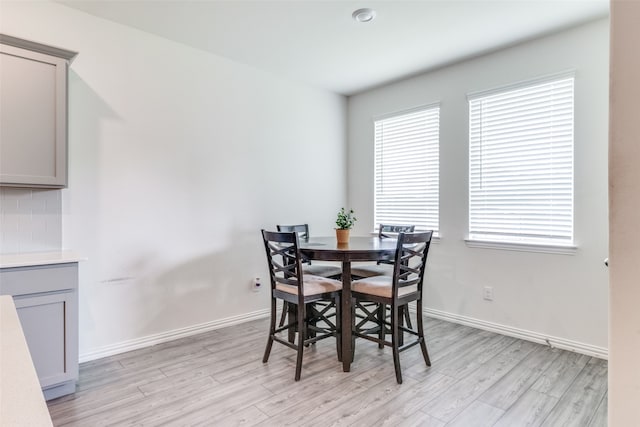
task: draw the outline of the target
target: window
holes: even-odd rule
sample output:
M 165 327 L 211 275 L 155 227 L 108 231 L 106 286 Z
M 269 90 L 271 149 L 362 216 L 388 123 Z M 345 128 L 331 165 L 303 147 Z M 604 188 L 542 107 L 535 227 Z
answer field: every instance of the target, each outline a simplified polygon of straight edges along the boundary
M 433 230 L 436 236 L 439 228 L 439 106 L 429 106 L 375 120 L 375 224 L 414 224 L 417 230 Z
M 506 90 L 470 96 L 469 239 L 473 240 L 553 246 L 573 246 L 573 163 L 574 79 L 572 75 L 531 83 Z

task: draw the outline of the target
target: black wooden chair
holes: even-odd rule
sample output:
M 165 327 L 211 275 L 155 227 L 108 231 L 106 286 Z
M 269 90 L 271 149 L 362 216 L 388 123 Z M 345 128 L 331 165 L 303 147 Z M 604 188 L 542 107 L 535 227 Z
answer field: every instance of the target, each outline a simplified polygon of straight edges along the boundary
M 304 274 L 299 249 L 298 236 L 296 232 L 271 232 L 262 230 L 262 234 L 269 268 L 271 291 L 271 316 L 268 341 L 262 362 L 267 363 L 274 340 L 297 351 L 297 357 L 295 377 L 296 381 L 300 380 L 304 347 L 323 339 L 331 337 L 336 337 L 336 347 L 339 358 L 341 353 L 340 328 L 340 299 L 342 286 L 341 282 L 333 279 Z M 295 316 L 290 316 L 288 324 L 276 327 L 277 310 L 276 303 L 279 298 L 295 308 Z M 320 309 L 314 308 L 312 302 L 327 301 L 332 303 Z M 333 307 L 337 311 L 334 322 L 325 315 Z M 297 334 L 297 339 L 287 339 L 277 334 L 287 331 L 290 338 Z
M 384 275 L 391 275 L 393 272 L 393 260 L 386 261 L 382 260 L 377 262 L 376 264 L 356 264 L 352 266 L 351 273 L 353 278 L 358 279 L 368 277 Z M 415 231 L 415 225 L 392 225 L 380 224 L 379 227 L 378 237 L 381 239 L 388 238 L 395 238 L 400 232 L 411 233 Z
M 312 264 L 311 260 L 304 257 L 303 256 L 302 261 L 303 274 L 308 274 L 335 279 L 340 279 L 342 272 L 341 266 L 328 264 Z M 277 230 L 280 232 L 296 232 L 300 240 L 308 240 L 310 235 L 308 224 L 297 224 L 295 225 L 277 225 Z M 283 326 L 289 309 L 288 305 L 285 300 L 283 304 L 282 313 L 280 319 L 279 326 Z
M 432 231 L 418 233 L 399 233 L 393 274 L 389 276 L 376 276 L 357 280 L 352 283 L 352 296 L 357 301 L 355 305 L 366 314 L 365 318 L 356 322 L 353 328 L 353 336 L 375 342 L 380 345 L 392 347 L 394 364 L 397 382 L 402 384 L 402 377 L 400 364 L 399 353 L 416 345 L 420 345 L 426 365 L 431 366 L 424 336 L 422 305 L 423 282 L 428 252 L 432 235 Z M 408 312 L 408 303 L 416 301 L 417 314 L 416 319 L 417 330 L 402 325 L 403 312 Z M 378 307 L 370 310 L 363 303 L 373 302 L 385 306 L 391 306 L 391 314 L 389 322 Z M 405 332 L 417 337 L 407 343 L 403 343 L 402 336 Z M 391 341 L 386 341 L 385 330 L 391 333 Z M 375 325 L 374 329 L 369 327 L 372 321 Z
M 380 276 L 391 276 L 393 273 L 393 260 L 383 260 L 378 262 L 375 264 L 356 264 L 351 268 L 352 278 L 356 280 L 369 277 Z M 411 233 L 415 231 L 415 225 L 398 225 L 380 224 L 379 227 L 378 236 L 380 239 L 389 238 L 396 238 L 400 232 Z M 404 313 L 404 320 L 410 329 L 412 326 L 408 310 L 408 309 Z M 382 306 L 376 308 L 383 310 L 387 310 Z M 357 316 L 362 318 L 362 314 L 358 312 Z M 370 309 L 372 305 L 363 305 Z M 379 348 L 383 348 L 382 344 Z
M 340 279 L 342 273 L 341 266 L 329 264 L 312 264 L 311 260 L 304 258 L 302 259 L 303 265 L 303 270 L 304 274 L 309 274 L 336 279 Z M 298 235 L 300 240 L 309 240 L 309 229 L 308 224 L 299 224 L 297 225 L 277 225 L 277 231 L 282 232 L 296 232 Z

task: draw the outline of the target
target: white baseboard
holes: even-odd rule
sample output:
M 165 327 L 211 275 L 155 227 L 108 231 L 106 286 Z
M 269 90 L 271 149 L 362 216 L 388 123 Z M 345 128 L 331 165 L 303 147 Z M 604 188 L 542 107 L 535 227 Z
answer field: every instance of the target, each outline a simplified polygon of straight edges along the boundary
M 547 345 L 553 347 L 603 359 L 608 360 L 608 349 L 562 338 L 549 336 L 540 333 L 517 328 L 455 314 L 433 309 L 423 309 L 425 315 L 435 318 L 476 328 L 493 332 L 500 334 Z
M 81 363 L 134 350 L 182 338 L 201 333 L 267 317 L 270 315 L 270 308 L 249 313 L 164 332 L 118 343 L 101 347 L 79 355 L 79 362 Z M 428 308 L 423 311 L 427 316 L 443 320 L 526 340 L 607 360 L 608 356 L 608 349 L 557 337 L 548 336 L 535 332 L 446 312 Z
M 85 362 L 130 351 L 178 339 L 205 332 L 230 326 L 270 316 L 270 308 L 253 312 L 186 327 L 151 335 L 101 347 L 79 355 L 79 363 Z

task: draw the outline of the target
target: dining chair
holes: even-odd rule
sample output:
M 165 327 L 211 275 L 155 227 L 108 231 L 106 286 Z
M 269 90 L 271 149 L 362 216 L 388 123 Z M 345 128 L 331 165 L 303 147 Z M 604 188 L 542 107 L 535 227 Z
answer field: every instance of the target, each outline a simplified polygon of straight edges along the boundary
M 308 274 L 325 277 L 336 279 L 340 279 L 342 272 L 341 266 L 328 264 L 312 264 L 311 260 L 303 257 L 302 266 L 304 274 Z M 277 231 L 282 232 L 296 232 L 300 240 L 308 240 L 310 236 L 309 231 L 309 226 L 306 224 L 286 225 L 277 225 Z M 280 319 L 279 326 L 283 326 L 288 312 L 289 312 L 289 308 L 286 302 L 284 302 Z
M 341 281 L 314 275 L 304 274 L 302 266 L 303 261 L 299 249 L 299 238 L 297 232 L 271 232 L 262 230 L 270 278 L 271 313 L 268 340 L 262 362 L 267 364 L 274 340 L 297 351 L 295 381 L 300 380 L 304 347 L 331 336 L 336 338 L 336 347 L 339 360 L 341 353 L 340 328 L 340 301 L 342 286 Z M 296 308 L 295 316 L 291 316 L 287 325 L 276 327 L 277 303 L 279 299 Z M 318 301 L 329 301 L 328 306 L 317 309 L 311 304 Z M 290 340 L 277 335 L 286 331 L 291 335 L 297 335 L 297 339 Z M 337 313 L 334 322 L 325 314 L 334 307 Z
M 368 277 L 383 275 L 391 275 L 393 272 L 393 260 L 386 261 L 379 261 L 375 264 L 370 264 L 354 265 L 351 270 L 352 277 L 358 279 Z M 380 239 L 389 238 L 395 238 L 401 232 L 415 232 L 415 225 L 397 225 L 379 224 L 378 236 Z
M 375 276 L 354 281 L 351 286 L 352 296 L 356 301 L 355 305 L 362 310 L 366 315 L 364 319 L 358 321 L 353 326 L 353 335 L 358 338 L 363 338 L 392 348 L 394 365 L 397 382 L 402 384 L 402 376 L 400 364 L 399 353 L 404 351 L 416 345 L 420 345 L 426 366 L 431 366 L 424 335 L 422 307 L 423 284 L 427 258 L 432 236 L 432 231 L 415 233 L 399 233 L 398 238 L 393 272 L 391 276 Z M 408 303 L 416 301 L 416 320 L 417 330 L 410 326 L 403 326 L 401 321 L 404 312 L 408 312 Z M 374 302 L 391 308 L 391 315 L 388 321 L 380 309 L 369 310 L 363 303 Z M 403 342 L 402 336 L 405 332 L 417 338 L 409 342 Z M 386 340 L 385 330 L 390 331 L 391 341 Z M 370 322 L 375 324 L 375 328 L 369 328 Z
M 360 279 L 368 277 L 381 276 L 389 276 L 393 274 L 393 260 L 382 260 L 374 264 L 357 264 L 353 266 L 351 270 L 352 278 L 356 279 Z M 400 232 L 415 232 L 415 225 L 401 225 L 379 224 L 378 235 L 379 239 L 392 238 L 396 238 Z M 404 313 L 404 318 L 407 325 L 410 329 L 412 327 L 408 309 Z M 381 310 L 387 310 L 383 307 L 376 307 Z M 371 308 L 370 304 L 367 308 Z M 357 316 L 361 317 L 361 313 Z M 379 348 L 383 348 L 382 344 Z
M 341 266 L 329 264 L 312 264 L 311 260 L 307 259 L 303 257 L 303 268 L 304 274 L 309 274 L 337 279 L 341 278 L 342 271 Z M 295 225 L 277 225 L 277 231 L 282 232 L 296 232 L 301 240 L 308 240 L 310 235 L 309 232 L 309 228 L 308 224 L 299 224 Z

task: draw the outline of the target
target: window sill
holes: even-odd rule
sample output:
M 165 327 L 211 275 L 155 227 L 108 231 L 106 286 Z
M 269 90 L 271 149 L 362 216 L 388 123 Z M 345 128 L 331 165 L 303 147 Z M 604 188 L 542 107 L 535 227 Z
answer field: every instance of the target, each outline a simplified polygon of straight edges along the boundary
M 578 248 L 575 246 L 563 246 L 539 244 L 527 243 L 517 243 L 505 242 L 487 241 L 466 239 L 465 242 L 468 247 L 473 248 L 478 248 L 504 250 L 541 253 L 559 254 L 566 255 L 575 255 Z

